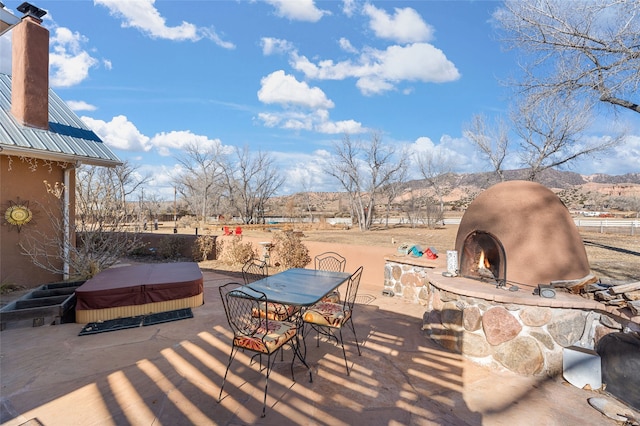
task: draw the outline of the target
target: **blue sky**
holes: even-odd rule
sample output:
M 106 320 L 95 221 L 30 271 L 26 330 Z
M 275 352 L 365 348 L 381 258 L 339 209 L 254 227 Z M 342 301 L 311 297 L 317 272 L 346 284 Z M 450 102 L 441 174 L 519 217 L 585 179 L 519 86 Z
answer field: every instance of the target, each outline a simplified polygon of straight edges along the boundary
M 354 138 L 369 139 L 372 131 L 381 134 L 384 143 L 406 148 L 410 155 L 439 146 L 452 159 L 456 173 L 491 170 L 463 135 L 463 129 L 475 113 L 491 117 L 508 112 L 510 92 L 500 82 L 517 71 L 517 53 L 503 51 L 491 25 L 491 14 L 501 3 L 493 1 L 327 1 L 297 0 L 244 1 L 112 1 L 38 1 L 32 3 L 48 11 L 43 23 L 50 31 L 50 82 L 52 87 L 123 160 L 128 160 L 153 179 L 143 190 L 171 200 L 173 196 L 172 177 L 181 172 L 176 158 L 184 146 L 191 143 L 239 146 L 271 153 L 286 178 L 281 194 L 301 191 L 305 182 L 317 191 L 340 189 L 322 170 L 334 143 L 348 133 Z M 617 118 L 628 131 L 625 145 L 602 157 L 574 164 L 572 170 L 583 174 L 640 172 L 640 116 L 623 110 Z M 0 71 L 10 73 L 10 36 L 0 37 Z M 614 115 L 605 115 L 593 127 L 601 137 Z M 15 9 L 23 1 L 4 1 L 7 10 L 21 17 Z M 507 163 L 507 168 L 519 168 L 515 154 Z M 415 167 L 411 176 L 419 177 Z

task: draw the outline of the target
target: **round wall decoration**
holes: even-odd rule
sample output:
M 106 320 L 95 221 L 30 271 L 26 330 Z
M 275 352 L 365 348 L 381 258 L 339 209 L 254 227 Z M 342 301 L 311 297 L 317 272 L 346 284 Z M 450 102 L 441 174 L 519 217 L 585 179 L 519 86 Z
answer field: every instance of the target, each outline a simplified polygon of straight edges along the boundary
M 16 226 L 19 231 L 21 227 L 31 221 L 33 216 L 32 212 L 27 205 L 23 204 L 11 204 L 5 212 L 5 220 L 10 224 Z

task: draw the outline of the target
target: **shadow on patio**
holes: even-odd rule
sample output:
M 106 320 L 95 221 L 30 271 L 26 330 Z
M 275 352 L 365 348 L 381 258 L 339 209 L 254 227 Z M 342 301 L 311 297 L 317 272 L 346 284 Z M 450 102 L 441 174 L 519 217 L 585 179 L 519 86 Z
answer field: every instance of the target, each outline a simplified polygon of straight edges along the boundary
M 290 370 L 291 350 L 285 351 L 284 362 L 278 362 L 270 378 L 266 418 L 260 418 L 265 375 L 258 370 L 258 364 L 249 365 L 249 357 L 240 352 L 232 364 L 221 404 L 217 400 L 230 349 L 231 334 L 222 309 L 217 287 L 238 277 L 213 271 L 203 271 L 205 280 L 205 304 L 193 310 L 194 318 L 152 326 L 80 337 L 81 324 L 63 324 L 59 326 L 3 330 L 0 365 L 2 388 L 0 422 L 4 425 L 19 425 L 34 419 L 45 425 L 104 424 L 132 425 L 245 424 L 324 424 L 339 425 L 362 424 L 497 424 L 503 421 L 523 424 L 607 424 L 598 412 L 591 423 L 585 417 L 585 412 L 560 399 L 580 396 L 580 391 L 554 381 L 495 374 L 439 347 L 424 336 L 422 330 L 421 307 L 377 296 L 376 287 L 363 285 L 354 322 L 362 345 L 362 357 L 357 355 L 350 330 L 345 330 L 348 361 L 352 364 L 351 376 L 346 375 L 341 349 L 333 343 L 322 340 L 317 349 L 314 336 L 307 336 L 307 359 L 314 372 L 313 383 L 309 383 L 306 368 L 298 361 L 295 365 L 296 383 L 291 380 Z M 580 407 L 589 405 L 581 398 Z

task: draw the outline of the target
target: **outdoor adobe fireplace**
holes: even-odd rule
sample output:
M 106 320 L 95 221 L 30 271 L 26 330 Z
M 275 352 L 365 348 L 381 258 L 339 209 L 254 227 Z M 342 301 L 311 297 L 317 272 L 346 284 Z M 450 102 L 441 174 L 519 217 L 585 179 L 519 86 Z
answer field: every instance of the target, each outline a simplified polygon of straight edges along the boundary
M 511 285 L 534 287 L 540 284 L 548 284 L 554 281 L 581 280 L 590 274 L 590 268 L 583 242 L 567 208 L 551 190 L 537 183 L 526 181 L 508 181 L 493 186 L 482 193 L 470 204 L 461 221 L 458 231 L 455 245 L 459 258 L 460 276 Z
M 563 351 L 579 343 L 587 347 L 596 345 L 607 334 L 624 330 L 640 330 L 640 316 L 633 318 L 615 308 L 574 293 L 574 284 L 587 285 L 598 278 L 591 274 L 583 242 L 567 209 L 552 191 L 536 183 L 524 181 L 511 181 L 498 184 L 486 190 L 471 203 L 460 222 L 455 245 L 458 255 L 458 275 L 452 277 L 447 260 L 443 257 L 433 260 L 398 254 L 386 256 L 383 295 L 422 304 L 425 308 L 422 328 L 428 337 L 442 346 L 482 364 L 512 371 L 524 375 L 557 375 L 563 373 Z M 535 294 L 538 284 L 551 284 L 560 287 L 567 283 L 572 291 L 558 291 L 551 297 Z

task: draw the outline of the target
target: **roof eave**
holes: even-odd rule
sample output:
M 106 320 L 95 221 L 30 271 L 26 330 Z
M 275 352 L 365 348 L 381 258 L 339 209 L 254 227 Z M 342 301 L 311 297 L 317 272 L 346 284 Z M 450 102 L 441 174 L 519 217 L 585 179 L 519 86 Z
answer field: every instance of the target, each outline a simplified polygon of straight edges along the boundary
M 2 145 L 0 148 L 0 155 L 26 156 L 46 160 L 51 160 L 77 164 L 78 165 L 83 164 L 107 167 L 115 167 L 124 164 L 120 161 L 78 156 L 74 155 L 50 152 L 13 146 Z

